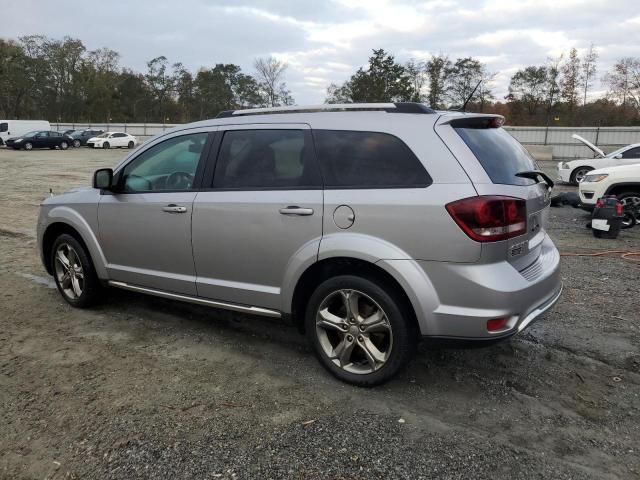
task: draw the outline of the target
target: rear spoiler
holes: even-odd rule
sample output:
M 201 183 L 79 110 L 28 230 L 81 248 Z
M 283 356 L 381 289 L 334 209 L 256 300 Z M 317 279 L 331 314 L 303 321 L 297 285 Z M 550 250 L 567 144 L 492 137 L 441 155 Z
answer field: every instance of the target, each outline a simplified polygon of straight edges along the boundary
M 505 120 L 504 116 L 495 115 L 491 116 L 485 116 L 455 117 L 443 123 L 450 125 L 455 128 L 470 128 L 475 129 L 498 128 L 504 125 Z

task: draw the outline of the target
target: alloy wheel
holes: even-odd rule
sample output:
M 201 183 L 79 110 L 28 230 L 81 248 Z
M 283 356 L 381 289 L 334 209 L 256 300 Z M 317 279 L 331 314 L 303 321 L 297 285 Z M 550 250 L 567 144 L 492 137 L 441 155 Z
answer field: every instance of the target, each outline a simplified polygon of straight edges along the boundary
M 73 247 L 66 243 L 61 243 L 55 251 L 54 264 L 55 274 L 62 293 L 72 300 L 77 300 L 82 295 L 84 288 L 84 271 L 79 256 Z
M 391 325 L 386 314 L 379 304 L 366 294 L 356 290 L 342 289 L 330 293 L 321 303 L 316 313 L 316 334 L 321 347 L 324 353 L 335 365 L 348 372 L 358 374 L 369 374 L 378 370 L 384 365 L 389 358 L 393 345 L 393 338 Z
M 628 212 L 633 215 L 624 215 L 623 221 L 623 225 L 627 227 L 633 226 L 634 223 L 640 219 L 640 195 L 638 196 L 627 196 L 621 200 L 623 207 L 623 213 Z
M 581 169 L 577 171 L 575 175 L 575 179 L 576 183 L 581 183 L 584 179 L 587 174 L 588 174 L 589 170 L 587 169 Z

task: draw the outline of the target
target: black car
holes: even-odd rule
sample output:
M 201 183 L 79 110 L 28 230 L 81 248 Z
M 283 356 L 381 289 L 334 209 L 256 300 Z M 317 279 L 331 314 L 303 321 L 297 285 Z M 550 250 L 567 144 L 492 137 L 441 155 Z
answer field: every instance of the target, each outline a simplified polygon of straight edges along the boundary
M 65 151 L 73 142 L 73 139 L 69 136 L 56 131 L 33 131 L 18 137 L 11 138 L 6 141 L 6 145 L 17 150 L 21 149 L 30 150 L 34 148 L 49 148 L 53 149 L 57 147 Z
M 71 136 L 73 140 L 73 147 L 79 147 L 85 145 L 89 139 L 104 133 L 104 131 L 99 129 L 87 129 L 85 130 L 76 130 Z
M 79 131 L 74 129 L 70 129 L 62 132 L 60 132 L 64 134 L 62 135 L 67 135 L 71 136 L 73 133 Z

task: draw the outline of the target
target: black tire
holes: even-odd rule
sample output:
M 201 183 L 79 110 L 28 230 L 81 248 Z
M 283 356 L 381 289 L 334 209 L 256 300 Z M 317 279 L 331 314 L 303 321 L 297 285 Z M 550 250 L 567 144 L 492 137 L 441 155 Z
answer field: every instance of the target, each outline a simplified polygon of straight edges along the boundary
M 24 145 L 24 149 L 28 151 L 32 150 L 33 148 L 33 146 L 31 142 L 26 142 Z
M 54 241 L 51 252 L 51 268 L 57 288 L 63 298 L 71 305 L 78 308 L 86 308 L 95 304 L 100 300 L 102 288 L 89 255 L 84 246 L 74 237 L 68 234 L 62 234 Z M 81 266 L 81 270 L 83 275 L 81 294 L 75 298 L 65 291 L 73 287 L 64 288 L 58 275 L 56 255 L 59 248 L 64 248 L 65 245 L 71 247 L 77 255 L 75 255 Z
M 74 148 L 78 148 L 81 147 L 81 141 L 77 139 L 73 141 L 73 146 Z
M 624 207 L 625 218 L 623 222 L 622 228 L 632 228 L 640 219 L 640 192 L 628 191 L 616 195 L 619 201 L 623 203 Z
M 133 141 L 129 141 L 128 145 L 128 149 L 130 149 L 134 148 L 134 144 L 135 145 Z
M 344 275 L 331 278 L 320 284 L 311 295 L 305 314 L 305 323 L 307 338 L 321 364 L 338 379 L 357 386 L 370 387 L 386 382 L 395 376 L 409 361 L 414 356 L 418 340 L 418 333 L 407 305 L 399 294 L 380 281 L 359 276 Z M 391 333 L 389 342 L 384 350 L 388 350 L 387 357 L 383 364 L 373 371 L 366 373 L 351 372 L 336 364 L 326 352 L 316 326 L 316 320 L 320 307 L 333 295 L 338 295 L 341 290 L 354 290 L 364 295 L 365 301 L 372 300 L 381 308 L 388 322 L 386 327 Z M 361 341 L 361 334 L 351 336 L 352 343 Z M 343 367 L 358 366 L 354 361 Z M 356 352 L 356 346 L 360 348 L 357 342 L 351 351 Z M 363 366 L 371 365 L 367 361 L 362 361 Z M 345 331 L 342 341 L 349 336 Z M 324 339 L 325 345 L 328 339 L 328 335 Z M 352 358 L 353 352 L 348 357 Z
M 63 150 L 64 150 L 68 149 L 68 145 L 69 146 L 67 142 L 66 141 L 62 141 L 60 144 L 60 148 Z
M 578 179 L 583 178 L 585 174 L 592 170 L 593 170 L 593 168 L 587 167 L 578 167 L 572 171 L 570 178 L 570 182 L 572 185 L 576 185 L 580 184 Z
M 103 149 L 109 149 L 110 147 L 110 146 L 109 142 L 104 142 L 102 146 Z

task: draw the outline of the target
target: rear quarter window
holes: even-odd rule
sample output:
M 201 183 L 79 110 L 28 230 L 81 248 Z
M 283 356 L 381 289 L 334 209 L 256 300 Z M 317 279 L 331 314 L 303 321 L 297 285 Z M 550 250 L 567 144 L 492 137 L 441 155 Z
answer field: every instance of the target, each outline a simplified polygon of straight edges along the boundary
M 454 126 L 455 130 L 476 157 L 493 183 L 497 184 L 518 185 L 531 185 L 536 182 L 527 178 L 516 177 L 516 173 L 538 169 L 535 162 L 523 146 L 502 128 L 488 128 L 482 125 L 469 125 L 465 126 Z
M 392 135 L 378 132 L 323 130 L 313 130 L 316 151 L 323 175 L 325 187 L 330 188 L 422 188 L 431 184 L 432 180 L 422 164 L 408 146 L 398 138 Z

